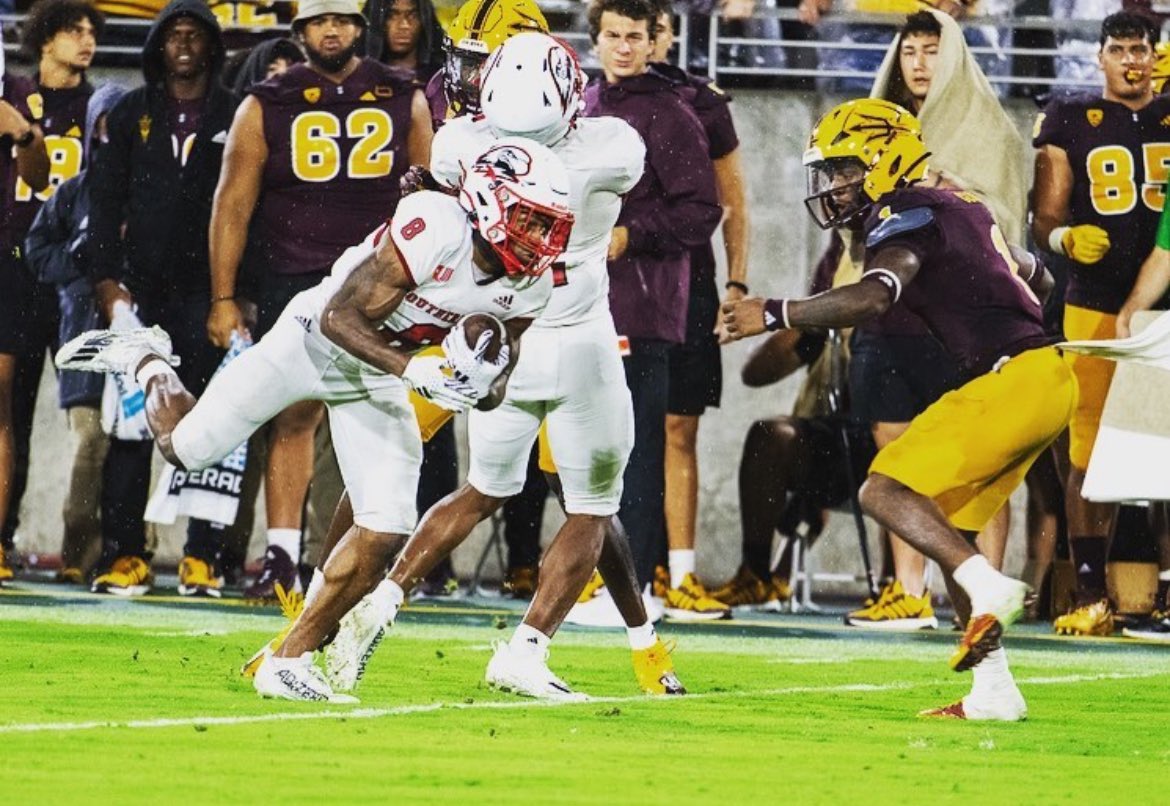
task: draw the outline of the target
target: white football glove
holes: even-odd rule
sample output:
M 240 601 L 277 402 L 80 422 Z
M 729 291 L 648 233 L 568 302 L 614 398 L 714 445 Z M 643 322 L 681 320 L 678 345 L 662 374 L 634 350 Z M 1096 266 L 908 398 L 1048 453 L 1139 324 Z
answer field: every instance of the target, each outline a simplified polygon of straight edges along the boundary
M 486 360 L 485 355 L 492 342 L 493 332 L 487 329 L 481 333 L 474 347 L 468 347 L 465 333 L 461 322 L 448 332 L 442 343 L 442 347 L 448 364 L 452 369 L 458 379 L 474 389 L 479 399 L 487 396 L 493 383 L 508 365 L 510 354 L 505 331 L 498 355 L 494 361 Z
M 405 367 L 401 377 L 408 387 L 426 399 L 445 409 L 455 412 L 463 412 L 475 405 L 479 398 L 468 384 L 445 372 L 446 360 L 439 356 L 419 356 L 412 357 Z

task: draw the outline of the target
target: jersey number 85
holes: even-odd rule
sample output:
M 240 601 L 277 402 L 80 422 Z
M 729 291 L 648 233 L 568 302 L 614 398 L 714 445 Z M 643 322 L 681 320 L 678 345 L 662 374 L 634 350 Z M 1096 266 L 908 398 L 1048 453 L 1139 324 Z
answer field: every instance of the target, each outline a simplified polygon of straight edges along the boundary
M 345 159 L 345 177 L 356 179 L 375 179 L 389 175 L 393 166 L 394 154 L 391 148 L 394 130 L 391 116 L 382 109 L 367 107 L 351 111 L 343 121 L 329 111 L 317 110 L 302 113 L 293 120 L 291 128 L 291 152 L 293 173 L 300 180 L 306 182 L 329 182 L 340 174 L 343 156 L 342 140 L 356 141 L 348 148 L 348 155 Z

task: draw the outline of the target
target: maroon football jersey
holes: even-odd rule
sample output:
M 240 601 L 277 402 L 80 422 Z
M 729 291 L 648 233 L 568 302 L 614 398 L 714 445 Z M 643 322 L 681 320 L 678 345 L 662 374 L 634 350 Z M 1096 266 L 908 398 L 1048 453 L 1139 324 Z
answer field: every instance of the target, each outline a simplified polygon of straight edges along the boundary
M 254 224 L 262 261 L 266 270 L 283 275 L 325 271 L 346 248 L 363 240 L 367 234 L 392 215 L 399 199 L 399 179 L 408 166 L 407 145 L 414 85 L 400 73 L 376 61 L 366 59 L 339 85 L 301 64 L 249 90 L 261 103 L 265 136 L 269 154 L 263 177 L 263 194 Z
M 1074 305 L 1113 314 L 1122 306 L 1154 241 L 1159 215 L 1164 203 L 1166 183 L 1170 175 L 1170 96 L 1162 95 L 1136 113 L 1122 104 L 1097 97 L 1081 97 L 1051 102 L 1037 120 L 1033 142 L 1036 147 L 1050 144 L 1066 151 L 1073 175 L 1068 224 L 1094 224 L 1109 233 L 1111 248 L 1096 264 L 1084 265 L 1071 261 L 1067 301 Z
M 913 280 L 904 287 L 900 302 L 921 319 L 949 352 L 957 358 L 962 368 L 974 375 L 988 372 L 1000 358 L 1052 343 L 1044 331 L 1040 302 L 1016 271 L 1007 243 L 988 209 L 970 192 L 910 187 L 885 195 L 866 220 L 867 247 L 866 266 L 871 269 L 874 251 L 892 245 L 902 246 L 917 255 L 921 267 Z M 899 215 L 903 221 L 928 222 L 883 239 L 881 227 L 895 231 Z
M 94 88 L 84 81 L 78 87 L 66 89 L 37 88 L 43 108 L 40 124 L 44 133 L 46 149 L 50 164 L 50 186 L 37 194 L 13 172 L 13 195 L 12 232 L 23 237 L 30 227 L 40 207 L 61 183 L 77 174 L 81 170 L 87 102 Z

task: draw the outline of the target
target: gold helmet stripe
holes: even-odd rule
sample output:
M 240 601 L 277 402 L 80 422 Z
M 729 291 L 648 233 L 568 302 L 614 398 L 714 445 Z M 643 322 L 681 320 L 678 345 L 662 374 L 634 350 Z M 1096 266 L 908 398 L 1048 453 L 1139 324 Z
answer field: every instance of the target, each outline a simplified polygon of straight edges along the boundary
M 486 23 L 488 15 L 495 6 L 498 0 L 483 0 L 473 19 L 469 32 L 469 35 L 482 40 L 483 36 L 483 28 Z

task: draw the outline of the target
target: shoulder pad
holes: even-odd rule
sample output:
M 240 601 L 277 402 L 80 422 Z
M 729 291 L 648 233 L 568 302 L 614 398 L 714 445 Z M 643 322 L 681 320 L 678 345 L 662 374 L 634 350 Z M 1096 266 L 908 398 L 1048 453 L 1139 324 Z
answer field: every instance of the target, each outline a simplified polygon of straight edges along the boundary
M 915 207 L 895 212 L 890 212 L 888 207 L 878 213 L 882 220 L 867 234 L 866 247 L 871 248 L 895 236 L 922 229 L 933 224 L 935 217 L 930 207 Z

